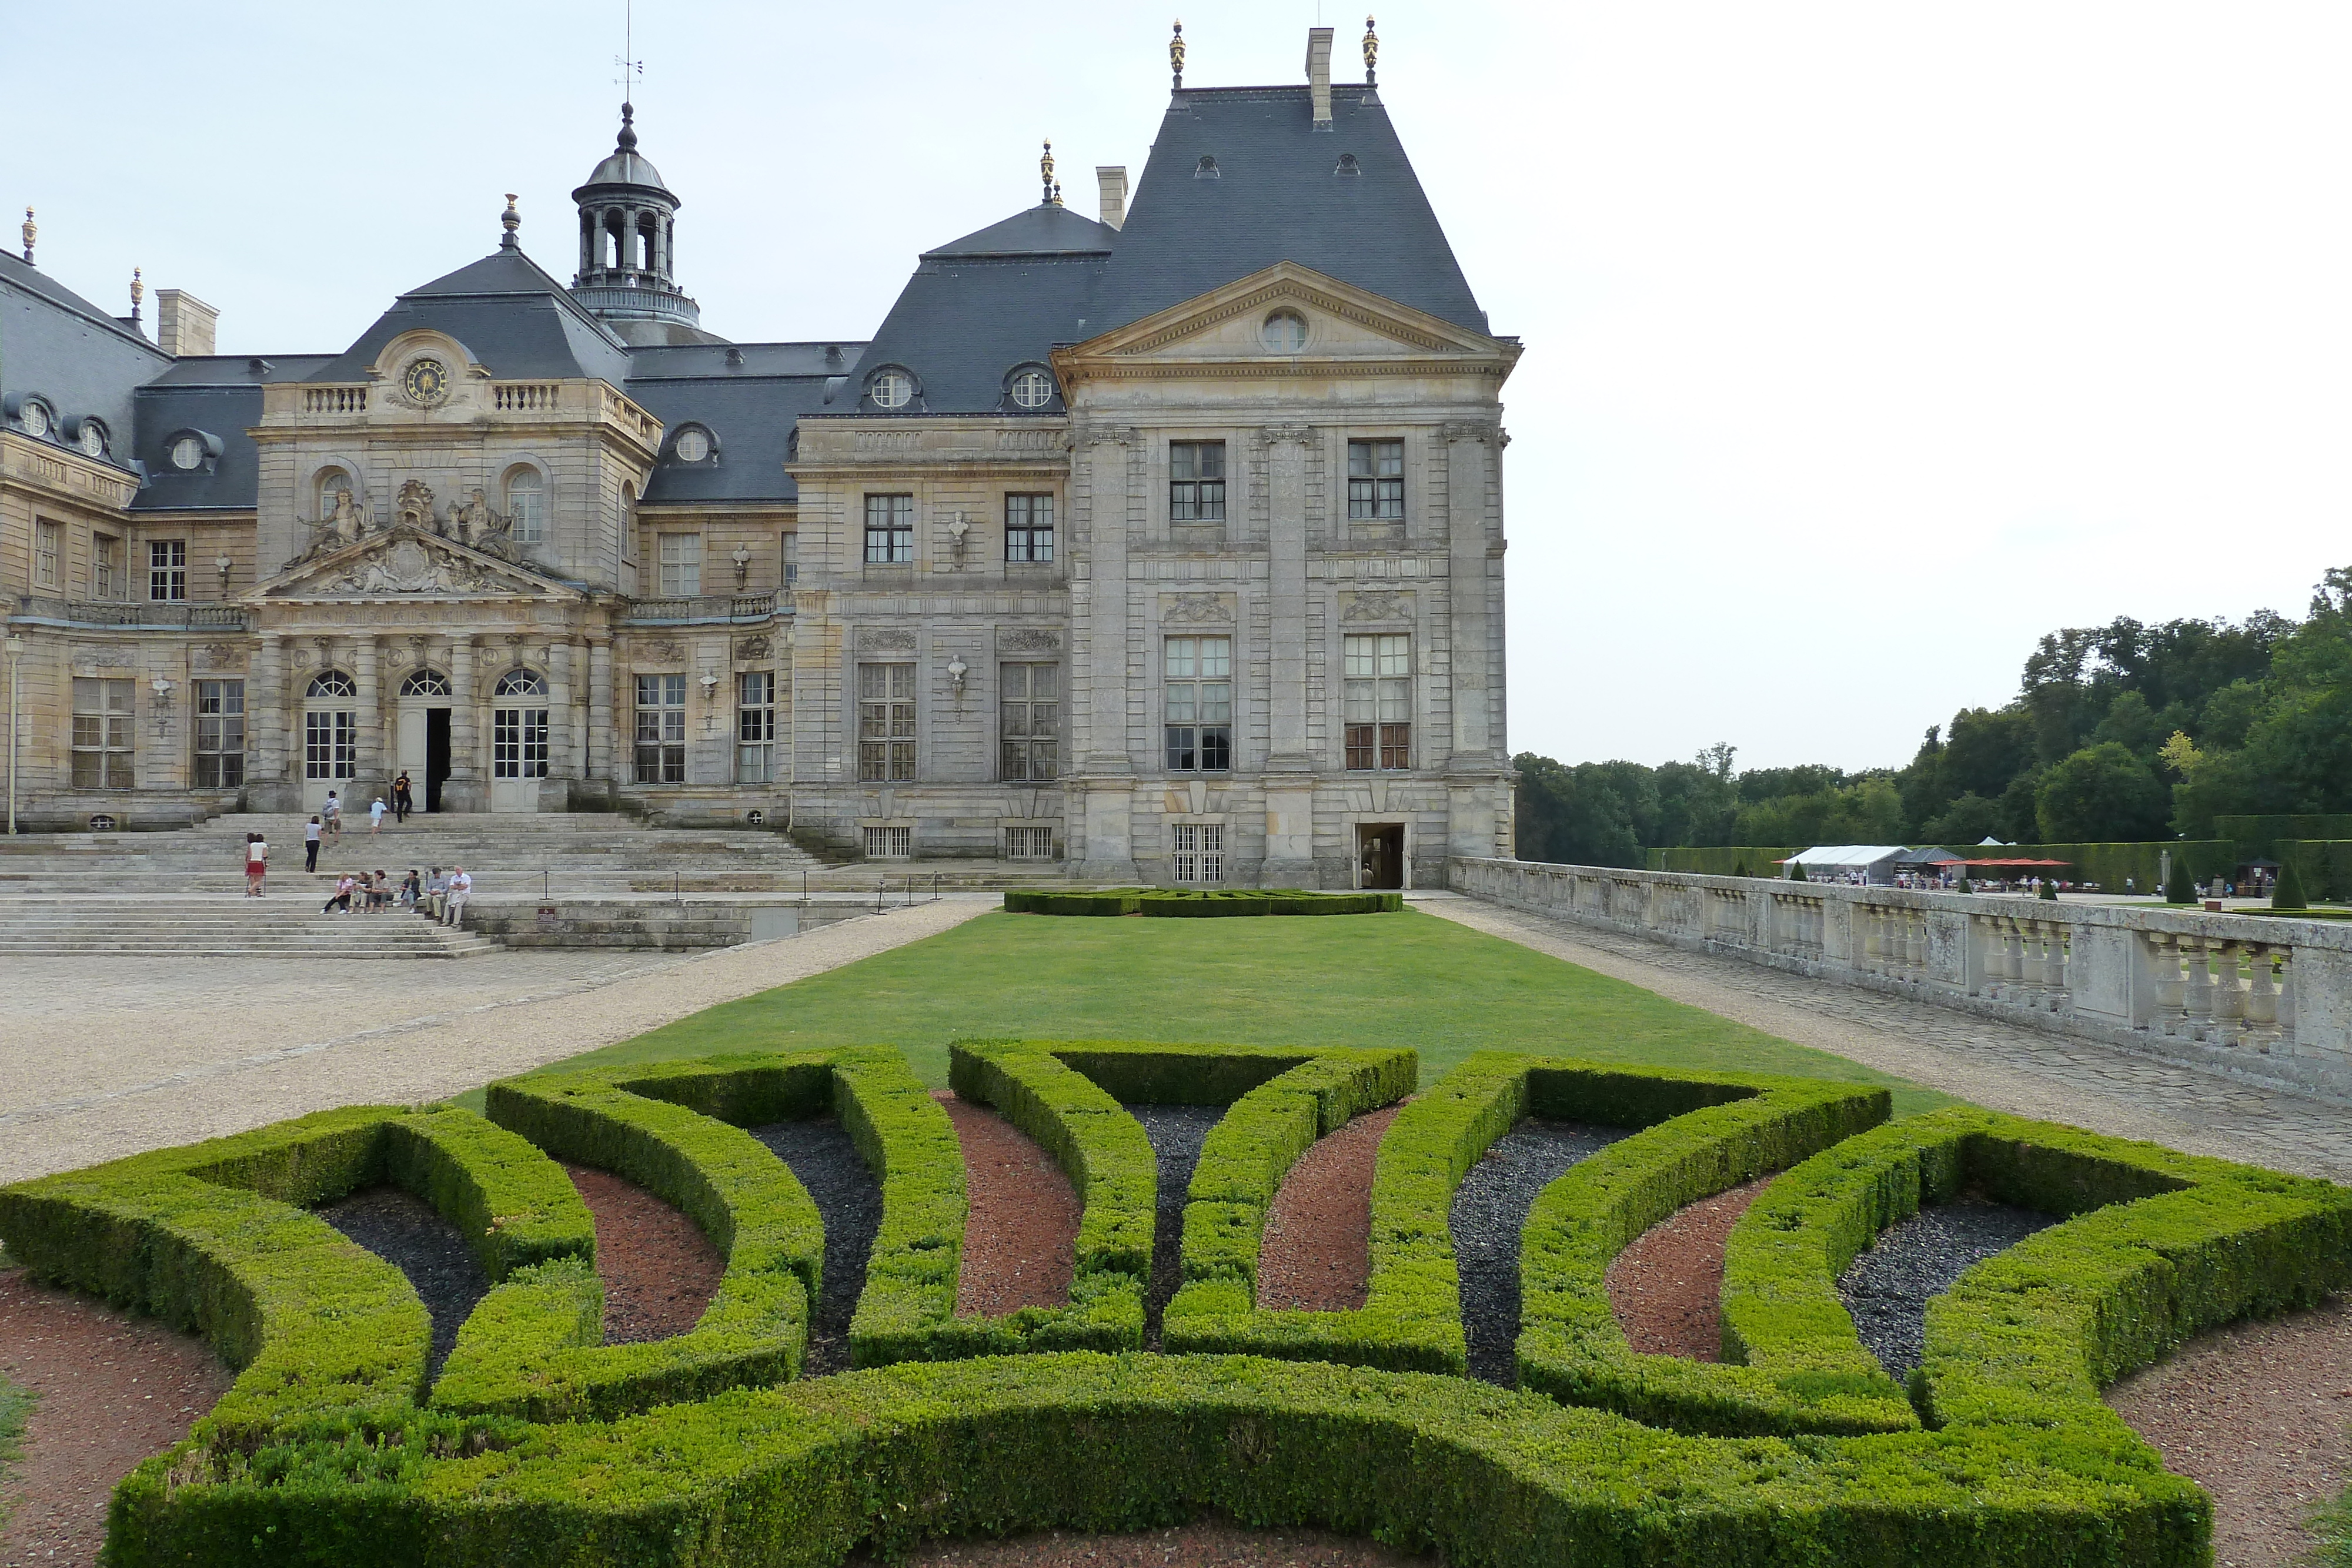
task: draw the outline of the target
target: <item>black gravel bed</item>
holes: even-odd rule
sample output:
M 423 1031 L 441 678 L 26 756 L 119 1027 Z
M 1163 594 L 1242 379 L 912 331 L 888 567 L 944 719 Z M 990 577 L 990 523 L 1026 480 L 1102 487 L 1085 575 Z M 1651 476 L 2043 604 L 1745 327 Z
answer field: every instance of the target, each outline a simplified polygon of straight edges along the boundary
M 881 1188 L 838 1119 L 831 1115 L 809 1120 L 784 1122 L 750 1129 L 751 1134 L 782 1157 L 814 1201 L 824 1223 L 824 1249 L 821 1294 L 814 1307 L 804 1371 L 815 1376 L 850 1370 L 847 1333 L 865 1281 L 869 1256 L 882 1218 Z
M 463 1235 L 425 1201 L 400 1188 L 380 1187 L 360 1191 L 313 1211 L 345 1237 L 402 1270 L 428 1310 L 432 1331 L 428 1376 L 436 1377 L 452 1349 L 459 1330 L 488 1289 L 488 1281 Z
M 1226 1112 L 1224 1106 L 1130 1103 L 1123 1107 L 1141 1124 L 1154 1150 L 1156 1165 L 1156 1207 L 1152 1271 L 1146 1291 L 1145 1348 L 1160 1350 L 1163 1310 L 1181 1284 L 1181 1248 L 1184 1208 L 1189 1185 L 1206 1137 Z
M 1899 1381 L 1922 1362 L 1924 1319 L 1927 1301 L 1949 1289 L 1967 1270 L 2059 1221 L 2054 1216 L 1969 1196 L 1948 1204 L 1930 1206 L 1881 1233 L 1872 1247 L 1857 1256 L 1837 1282 L 1840 1296 L 1853 1320 L 1860 1337 L 1889 1374 Z
M 1459 1272 L 1462 1322 L 1467 1343 L 1468 1368 L 1471 1376 L 1506 1386 L 1516 1386 L 1515 1344 L 1519 1327 L 1521 1296 L 1519 1265 L 1521 1234 L 1528 1214 L 1543 1188 L 1576 1164 L 1630 1134 L 1630 1129 L 1529 1117 L 1494 1142 L 1456 1188 L 1449 1211 L 1449 1226 Z

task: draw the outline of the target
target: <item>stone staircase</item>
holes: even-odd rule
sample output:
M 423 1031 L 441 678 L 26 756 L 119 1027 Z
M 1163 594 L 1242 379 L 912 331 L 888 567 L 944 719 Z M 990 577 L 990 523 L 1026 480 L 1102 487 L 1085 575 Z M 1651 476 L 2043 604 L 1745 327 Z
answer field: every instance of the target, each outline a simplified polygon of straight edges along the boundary
M 278 888 L 263 900 L 231 897 L 24 899 L 0 902 L 0 956 L 205 958 L 417 959 L 457 958 L 498 949 L 498 943 L 475 933 L 446 929 L 414 914 L 389 912 L 370 915 L 320 915 L 324 888 L 313 898 L 309 880 L 296 889 Z

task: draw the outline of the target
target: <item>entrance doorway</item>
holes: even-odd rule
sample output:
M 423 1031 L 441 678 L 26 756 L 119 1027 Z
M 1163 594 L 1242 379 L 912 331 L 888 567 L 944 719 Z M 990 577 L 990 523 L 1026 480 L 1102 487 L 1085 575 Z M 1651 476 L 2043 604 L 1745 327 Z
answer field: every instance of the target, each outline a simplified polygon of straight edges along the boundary
M 425 747 L 424 809 L 429 813 L 440 811 L 442 787 L 451 769 L 451 710 L 445 707 L 425 710 Z
M 410 775 L 413 797 L 421 810 L 428 813 L 441 810 L 441 791 L 451 768 L 451 709 L 446 706 L 425 707 L 412 702 L 404 704 L 398 712 L 395 747 L 396 770 Z
M 1358 825 L 1358 887 L 1368 890 L 1401 890 L 1404 884 L 1404 828 L 1402 823 Z

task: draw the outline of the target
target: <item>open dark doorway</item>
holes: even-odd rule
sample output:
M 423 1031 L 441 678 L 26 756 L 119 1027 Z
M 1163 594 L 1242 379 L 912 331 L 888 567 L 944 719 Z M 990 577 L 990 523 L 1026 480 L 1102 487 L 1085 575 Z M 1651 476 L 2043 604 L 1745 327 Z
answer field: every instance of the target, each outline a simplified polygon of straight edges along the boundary
M 426 710 L 426 747 L 424 808 L 428 813 L 440 811 L 442 786 L 451 770 L 451 709 L 437 707 Z
M 1370 890 L 1398 890 L 1403 888 L 1403 824 L 1360 824 L 1358 828 L 1359 861 L 1359 887 Z

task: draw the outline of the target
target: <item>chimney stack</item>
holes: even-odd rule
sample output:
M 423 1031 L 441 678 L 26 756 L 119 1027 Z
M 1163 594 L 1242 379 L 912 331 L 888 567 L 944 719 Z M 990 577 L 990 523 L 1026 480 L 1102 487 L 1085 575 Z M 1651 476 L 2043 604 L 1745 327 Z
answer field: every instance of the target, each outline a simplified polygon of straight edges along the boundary
M 1099 218 L 1102 223 L 1115 229 L 1123 227 L 1128 194 L 1128 174 L 1124 166 L 1097 166 Z
M 1330 71 L 1334 30 L 1328 27 L 1310 28 L 1306 66 L 1312 96 L 1314 130 L 1330 131 L 1333 123 Z
M 218 310 L 183 290 L 163 287 L 156 291 L 158 308 L 157 338 L 160 348 L 175 357 L 207 356 L 214 354 Z

